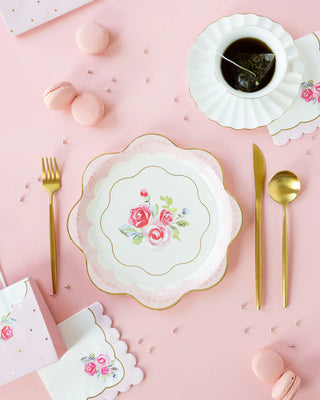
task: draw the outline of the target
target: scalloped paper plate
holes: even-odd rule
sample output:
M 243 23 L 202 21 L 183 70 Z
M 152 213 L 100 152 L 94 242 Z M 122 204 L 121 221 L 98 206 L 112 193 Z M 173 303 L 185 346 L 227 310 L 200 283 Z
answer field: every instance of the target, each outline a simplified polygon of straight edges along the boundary
M 221 168 L 217 160 L 208 152 L 195 149 L 188 150 L 179 148 L 163 136 L 151 134 L 136 138 L 126 149 L 119 153 L 99 156 L 89 163 L 83 175 L 81 198 L 70 212 L 68 219 L 68 231 L 71 238 L 86 257 L 88 274 L 93 284 L 102 291 L 113 294 L 127 294 L 133 297 L 144 306 L 154 309 L 168 308 L 178 302 L 186 292 L 206 289 L 215 285 L 223 278 L 227 265 L 227 251 L 230 243 L 240 230 L 242 216 L 240 208 L 224 187 Z
M 221 125 L 237 129 L 252 129 L 269 124 L 280 117 L 292 104 L 298 94 L 302 77 L 303 65 L 300 59 L 298 50 L 291 36 L 278 24 L 265 17 L 261 17 L 253 14 L 237 14 L 230 16 L 224 17 L 211 24 L 199 35 L 191 49 L 187 63 L 187 79 L 191 95 L 199 109 L 205 113 L 210 120 L 214 120 Z M 255 37 L 265 42 L 272 49 L 276 57 L 276 70 L 270 83 L 264 89 L 251 93 L 237 91 L 227 85 L 223 78 L 219 68 L 221 59 L 218 53 L 223 54 L 224 50 L 234 41 L 244 37 Z

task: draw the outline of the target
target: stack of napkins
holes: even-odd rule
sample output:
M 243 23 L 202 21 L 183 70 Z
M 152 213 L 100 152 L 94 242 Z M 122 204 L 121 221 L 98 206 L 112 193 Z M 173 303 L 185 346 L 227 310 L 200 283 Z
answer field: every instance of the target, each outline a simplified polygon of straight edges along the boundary
M 313 133 L 320 125 L 320 39 L 320 31 L 313 33 L 298 39 L 295 42 L 299 50 L 301 58 L 305 68 L 299 94 L 290 108 L 286 111 L 282 117 L 271 123 L 268 127 L 269 132 L 271 135 L 274 143 L 278 145 L 285 145 L 291 139 L 298 139 L 305 133 Z
M 103 308 L 101 304 L 96 302 L 58 325 L 60 331 L 68 349 L 60 361 L 38 372 L 53 400 L 85 400 L 92 398 L 103 400 L 113 400 L 119 392 L 123 392 L 129 389 L 131 385 L 135 385 L 143 381 L 143 373 L 141 369 L 136 367 L 136 358 L 127 352 L 127 344 L 119 340 L 119 332 L 111 327 L 112 321 L 108 316 L 103 315 Z
M 27 278 L 5 288 L 0 291 L 0 358 L 2 361 L 0 365 L 0 385 L 7 383 L 34 371 L 57 361 L 66 350 L 64 342 L 53 318 L 33 278 Z

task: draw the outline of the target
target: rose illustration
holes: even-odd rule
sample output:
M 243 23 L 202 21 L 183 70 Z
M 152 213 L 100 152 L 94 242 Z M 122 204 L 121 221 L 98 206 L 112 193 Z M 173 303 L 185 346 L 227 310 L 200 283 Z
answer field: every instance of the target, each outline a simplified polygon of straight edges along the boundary
M 143 189 L 140 191 L 140 195 L 143 197 L 147 197 L 148 195 L 148 193 L 146 189 Z
M 314 87 L 315 92 L 317 92 L 317 94 L 320 94 L 320 82 L 319 82 L 315 84 Z
M 96 365 L 92 362 L 90 362 L 85 365 L 85 372 L 89 374 L 90 376 L 94 376 L 96 374 L 97 368 L 96 370 Z
M 108 367 L 106 366 L 105 366 L 101 368 L 101 375 L 108 375 L 110 371 Z
M 168 227 L 164 225 L 158 220 L 152 220 L 149 225 L 145 227 L 143 233 L 144 237 L 148 240 L 151 245 L 160 247 L 161 246 L 162 246 L 169 241 L 172 235 L 172 230 Z
M 170 212 L 165 209 L 163 209 L 160 214 L 159 220 L 165 225 L 169 225 L 173 222 L 174 218 L 174 213 L 172 212 Z
M 110 360 L 108 356 L 109 355 L 101 354 L 97 356 L 97 360 L 98 364 L 102 365 L 107 364 L 111 363 L 110 362 Z
M 130 210 L 129 221 L 128 219 L 129 224 L 135 226 L 133 227 L 141 228 L 147 225 L 149 221 L 151 214 L 149 207 L 145 205 L 142 205 Z
M 6 340 L 7 340 L 13 337 L 13 332 L 12 328 L 7 325 L 5 325 L 1 330 L 1 339 Z
M 312 100 L 313 100 L 314 95 L 312 90 L 310 89 L 305 89 L 302 91 L 301 98 L 303 98 L 305 101 L 310 102 Z

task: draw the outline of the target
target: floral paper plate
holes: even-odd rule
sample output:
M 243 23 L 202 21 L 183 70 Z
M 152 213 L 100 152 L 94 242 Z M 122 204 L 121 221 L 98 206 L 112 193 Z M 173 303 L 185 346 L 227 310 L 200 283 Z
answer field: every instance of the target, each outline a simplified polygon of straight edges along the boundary
M 227 265 L 227 252 L 230 243 L 240 230 L 242 215 L 239 205 L 224 188 L 222 172 L 218 162 L 209 152 L 195 149 L 188 150 L 179 148 L 163 136 L 150 134 L 136 139 L 120 153 L 101 155 L 89 163 L 83 175 L 82 186 L 82 196 L 70 212 L 68 219 L 68 232 L 73 241 L 85 255 L 87 263 L 87 272 L 93 284 L 102 291 L 113 294 L 127 294 L 133 297 L 144 306 L 154 309 L 164 309 L 176 304 L 186 292 L 206 289 L 215 285 L 223 278 Z

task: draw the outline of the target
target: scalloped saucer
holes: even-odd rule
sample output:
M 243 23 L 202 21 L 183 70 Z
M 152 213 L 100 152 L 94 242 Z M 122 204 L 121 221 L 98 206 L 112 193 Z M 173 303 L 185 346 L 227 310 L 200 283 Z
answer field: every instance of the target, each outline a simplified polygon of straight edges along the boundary
M 187 79 L 191 95 L 199 109 L 205 113 L 209 119 L 213 120 L 221 125 L 237 129 L 252 129 L 267 125 L 278 118 L 291 106 L 299 92 L 304 67 L 301 61 L 298 49 L 290 35 L 278 24 L 265 17 L 261 17 L 253 14 L 236 14 L 231 16 L 224 17 L 211 24 L 199 35 L 191 49 L 187 64 Z M 269 84 L 262 89 L 251 93 L 247 93 L 231 88 L 224 79 L 221 72 L 221 56 L 229 45 L 239 39 L 248 37 L 253 37 L 266 43 L 276 56 L 276 65 L 274 74 Z
M 88 275 L 95 286 L 102 291 L 113 294 L 128 294 L 147 307 L 155 309 L 166 309 L 178 302 L 186 292 L 206 289 L 218 283 L 225 275 L 227 264 L 227 251 L 230 243 L 239 231 L 242 221 L 242 214 L 239 206 L 226 190 L 223 183 L 221 167 L 216 159 L 207 151 L 192 149 L 188 150 L 179 148 L 166 138 L 160 135 L 150 134 L 137 138 L 122 152 L 114 154 L 104 154 L 91 161 L 84 172 L 82 186 L 82 196 L 70 213 L 68 219 L 68 231 L 71 238 L 86 257 Z

